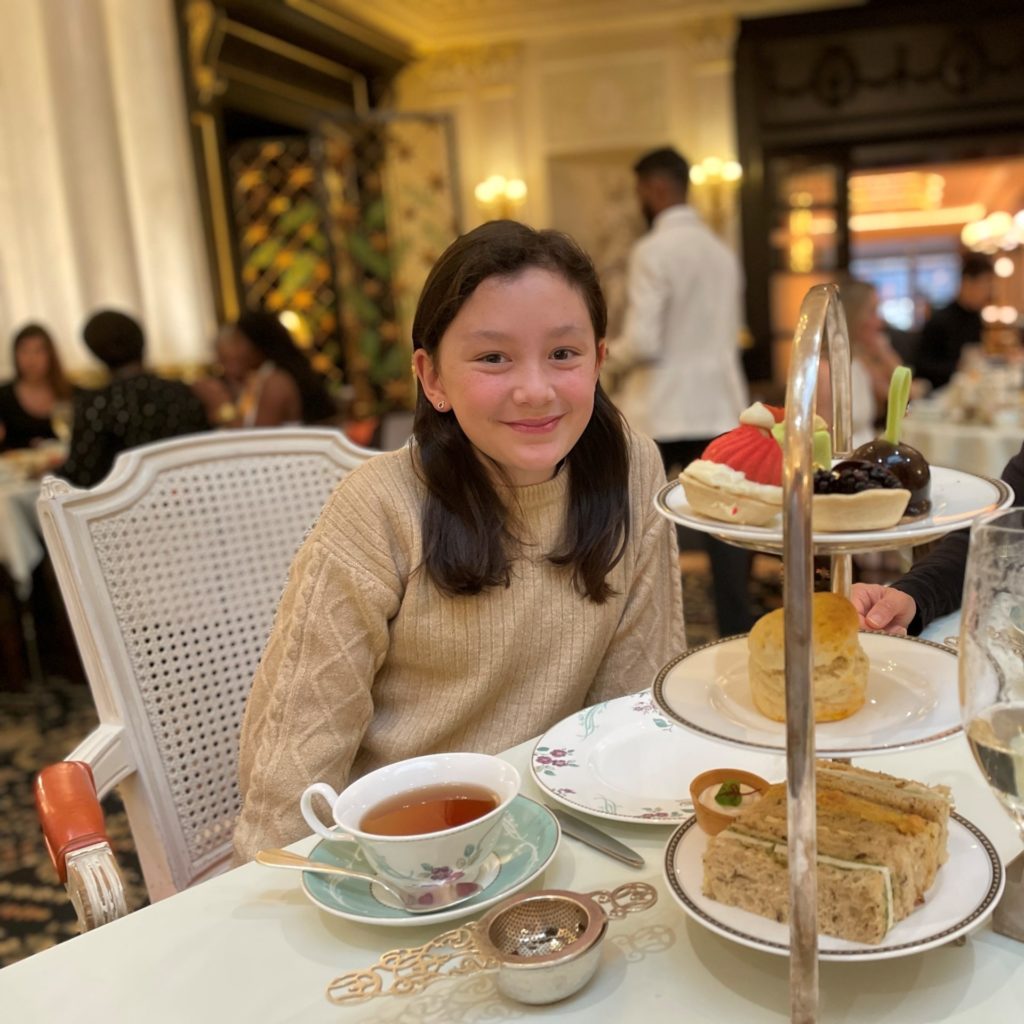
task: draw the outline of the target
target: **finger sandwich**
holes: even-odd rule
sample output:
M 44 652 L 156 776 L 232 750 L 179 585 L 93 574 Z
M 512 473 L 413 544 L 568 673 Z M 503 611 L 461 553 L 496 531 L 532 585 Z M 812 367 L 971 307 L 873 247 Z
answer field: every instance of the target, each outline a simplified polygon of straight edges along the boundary
M 948 790 L 832 762 L 817 763 L 818 923 L 822 934 L 877 945 L 896 922 L 906 918 L 923 900 L 947 854 L 947 834 L 950 805 Z M 710 839 L 703 859 L 703 892 L 707 897 L 783 923 L 789 918 L 786 788 L 784 782 L 770 786 L 760 801 L 741 812 L 731 826 Z

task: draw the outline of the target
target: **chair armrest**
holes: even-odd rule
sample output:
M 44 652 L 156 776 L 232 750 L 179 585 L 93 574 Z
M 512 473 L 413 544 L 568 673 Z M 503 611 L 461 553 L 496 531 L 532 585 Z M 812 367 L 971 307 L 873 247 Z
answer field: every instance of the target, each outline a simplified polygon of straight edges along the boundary
M 67 761 L 47 766 L 38 774 L 35 783 L 35 800 L 48 852 L 62 883 L 67 883 L 67 856 L 74 851 L 101 843 L 109 843 L 91 769 L 87 763 L 79 761 Z

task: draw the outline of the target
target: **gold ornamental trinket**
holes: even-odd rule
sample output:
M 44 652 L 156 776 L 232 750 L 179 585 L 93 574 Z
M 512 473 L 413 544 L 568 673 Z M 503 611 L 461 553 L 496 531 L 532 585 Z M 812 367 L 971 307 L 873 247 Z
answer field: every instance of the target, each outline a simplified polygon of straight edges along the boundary
M 443 933 L 422 946 L 388 951 L 371 967 L 345 973 L 328 984 L 327 997 L 334 1004 L 349 1004 L 382 995 L 416 994 L 439 979 L 497 970 L 496 986 L 505 996 L 529 1004 L 544 1004 L 563 999 L 582 988 L 597 969 L 601 945 L 609 920 L 651 908 L 657 900 L 657 891 L 647 883 L 632 882 L 611 890 L 583 894 L 562 890 L 546 890 L 516 895 L 498 904 L 477 922 Z

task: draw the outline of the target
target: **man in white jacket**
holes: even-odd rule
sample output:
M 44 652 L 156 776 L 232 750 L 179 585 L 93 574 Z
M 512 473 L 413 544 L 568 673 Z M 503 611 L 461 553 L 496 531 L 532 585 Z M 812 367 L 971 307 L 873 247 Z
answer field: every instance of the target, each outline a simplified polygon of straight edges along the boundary
M 634 165 L 638 199 L 651 229 L 631 251 L 628 278 L 628 302 L 623 335 L 608 345 L 609 371 L 623 380 L 615 400 L 632 426 L 655 439 L 668 472 L 677 471 L 699 456 L 712 438 L 735 427 L 748 399 L 738 351 L 743 278 L 736 255 L 700 219 L 688 202 L 689 164 L 675 149 L 665 148 L 648 153 Z M 704 535 L 712 563 L 720 634 L 727 635 L 748 630 L 753 620 L 748 597 L 749 555 Z

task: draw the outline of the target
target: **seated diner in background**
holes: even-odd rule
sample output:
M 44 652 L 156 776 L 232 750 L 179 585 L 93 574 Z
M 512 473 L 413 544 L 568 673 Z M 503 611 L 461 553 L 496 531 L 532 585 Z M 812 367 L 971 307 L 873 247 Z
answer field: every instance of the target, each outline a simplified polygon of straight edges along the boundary
M 908 572 L 890 586 L 859 583 L 853 585 L 851 598 L 864 628 L 899 635 L 917 635 L 935 619 L 960 608 L 968 554 L 970 531 L 965 529 L 947 535 L 929 554 L 914 564 Z M 1020 451 L 1007 464 L 1000 476 L 1014 491 L 1014 505 L 1024 506 L 1024 443 Z
M 106 310 L 92 315 L 83 328 L 83 338 L 90 351 L 110 370 L 110 383 L 96 390 L 80 391 L 75 395 L 69 455 L 59 474 L 78 487 L 92 487 L 108 474 L 118 453 L 136 446 L 167 438 L 203 431 L 208 428 L 202 405 L 187 385 L 148 373 L 143 367 L 144 337 L 141 327 L 132 317 L 118 311 Z
M 48 331 L 39 324 L 31 323 L 21 328 L 13 338 L 14 379 L 0 386 L 0 451 L 29 448 L 41 442 L 52 441 L 57 437 L 53 427 L 53 419 L 60 414 L 63 406 L 70 402 L 72 389 L 64 375 L 54 343 Z
M 329 422 L 337 416 L 337 408 L 321 376 L 315 372 L 287 329 L 275 314 L 250 311 L 222 330 L 217 342 L 217 357 L 222 374 L 198 380 L 193 388 L 203 402 L 211 426 L 240 427 L 268 427 L 289 424 L 313 424 Z
M 869 441 L 876 435 L 875 427 L 884 422 L 892 373 L 904 362 L 891 344 L 879 311 L 879 298 L 875 285 L 851 278 L 840 285 L 840 296 L 847 324 L 851 355 L 851 404 L 854 447 Z M 927 391 L 927 383 L 914 381 L 910 397 L 915 398 Z M 829 411 L 826 420 L 832 419 Z
M 995 278 L 993 259 L 983 253 L 969 252 L 962 257 L 961 280 L 957 295 L 951 303 L 933 313 L 922 329 L 915 373 L 937 389 L 947 385 L 957 369 L 964 346 L 980 344 L 982 338 L 983 322 L 981 311 L 993 301 Z
M 235 833 L 236 856 L 244 862 L 262 848 L 284 846 L 309 833 L 298 803 L 309 782 L 324 781 L 338 790 L 375 768 L 417 755 L 445 751 L 498 752 L 538 734 L 582 707 L 637 691 L 685 644 L 675 530 L 653 507 L 652 498 L 665 479 L 655 443 L 630 431 L 598 383 L 608 319 L 593 263 L 566 235 L 495 220 L 459 238 L 442 254 L 424 285 L 413 324 L 414 370 L 419 383 L 412 443 L 369 460 L 342 480 L 297 555 L 245 710 L 240 747 L 241 814 Z

